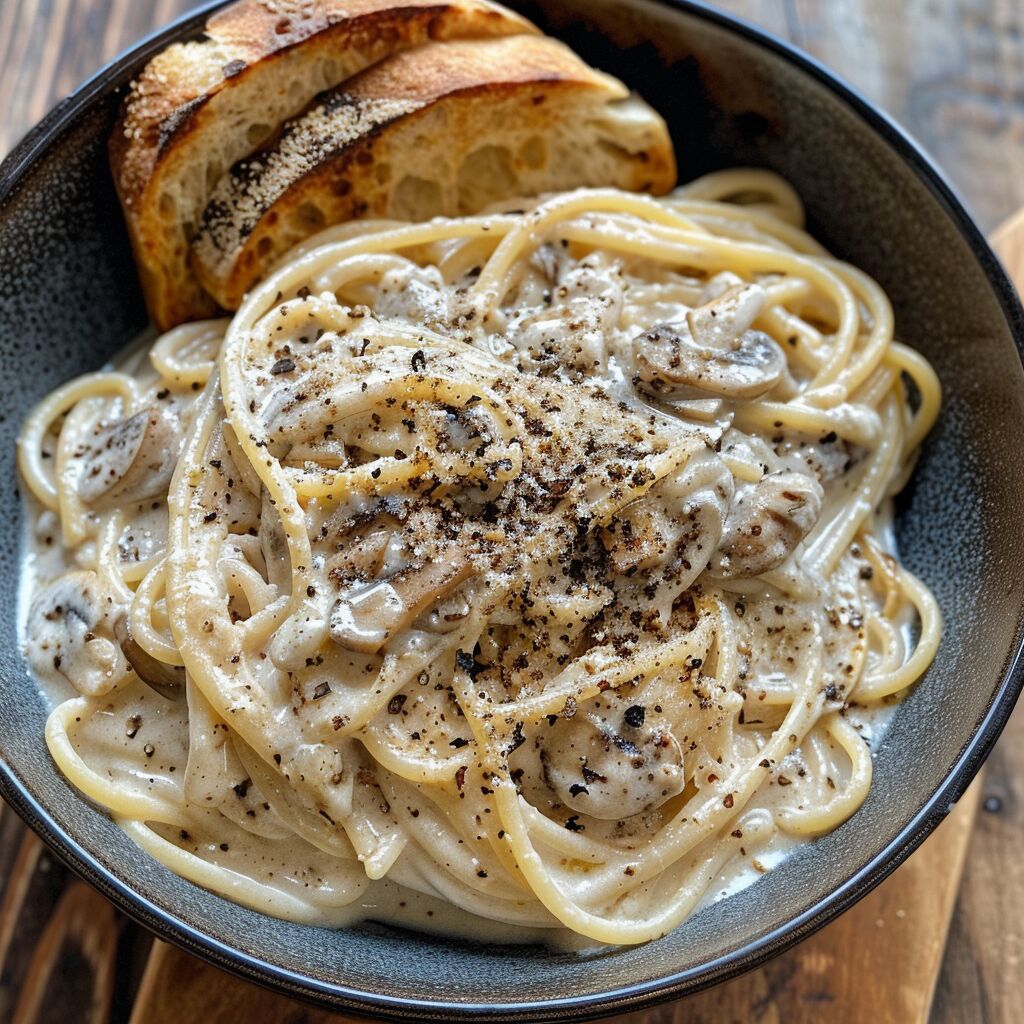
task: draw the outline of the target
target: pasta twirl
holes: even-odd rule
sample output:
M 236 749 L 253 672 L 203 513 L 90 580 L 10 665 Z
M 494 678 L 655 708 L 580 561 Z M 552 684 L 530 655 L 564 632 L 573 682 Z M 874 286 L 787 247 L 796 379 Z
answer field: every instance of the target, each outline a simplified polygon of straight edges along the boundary
M 893 339 L 893 314 L 882 290 L 861 272 L 828 256 L 802 229 L 800 203 L 783 181 L 760 171 L 733 171 L 702 179 L 661 200 L 596 189 L 505 205 L 486 215 L 411 225 L 383 222 L 325 232 L 293 253 L 231 319 L 177 328 L 148 349 L 148 362 L 83 376 L 44 400 L 24 427 L 19 455 L 22 474 L 38 505 L 36 584 L 25 650 L 38 675 L 72 684 L 78 694 L 54 708 L 46 734 L 52 754 L 69 779 L 170 868 L 237 901 L 289 918 L 332 923 L 380 911 L 366 893 L 391 885 L 393 918 L 413 913 L 414 892 L 510 927 L 568 930 L 600 943 L 639 943 L 666 934 L 695 908 L 853 815 L 871 786 L 871 732 L 932 661 L 942 625 L 934 598 L 894 557 L 888 526 L 889 499 L 940 408 L 939 384 L 925 360 Z

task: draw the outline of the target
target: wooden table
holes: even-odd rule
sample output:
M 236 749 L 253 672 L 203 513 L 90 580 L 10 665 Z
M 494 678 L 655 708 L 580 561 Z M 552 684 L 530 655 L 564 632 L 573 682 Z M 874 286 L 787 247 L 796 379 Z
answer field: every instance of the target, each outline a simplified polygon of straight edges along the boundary
M 968 814 L 955 815 L 893 878 L 822 934 L 736 983 L 644 1015 L 644 1024 L 798 1023 L 806 1019 L 879 1024 L 919 1019 L 930 998 L 931 963 L 942 957 L 930 1024 L 1020 1021 L 1024 991 L 1024 707 L 1011 722 L 988 765 L 983 790 L 975 793 L 983 808 L 966 847 L 957 834 L 971 823 Z M 1011 0 L 720 0 L 720 6 L 798 44 L 819 58 L 899 119 L 936 156 L 988 231 L 1024 206 L 1024 2 Z M 280 1021 L 326 1024 L 341 1019 L 312 1011 L 228 979 L 211 988 L 207 969 L 164 946 L 147 959 L 150 939 L 87 887 L 69 878 L 7 810 L 0 817 L 0 880 L 16 875 L 26 887 L 0 886 L 0 1021 L 126 1022 L 140 992 L 148 1008 L 145 1024 L 180 1024 L 246 1017 L 246 1024 Z M 0 157 L 62 96 L 136 38 L 193 6 L 193 0 L 0 0 Z M 887 934 L 886 948 L 900 950 L 894 963 L 869 964 L 862 977 L 836 982 L 829 958 L 831 928 L 870 949 L 876 935 Z M 957 873 L 947 851 L 967 850 L 960 896 L 938 885 L 928 921 L 953 919 L 943 955 L 942 930 L 931 931 L 903 906 L 938 875 Z M 1016 264 L 1024 270 L 1024 221 L 1005 245 L 1016 248 Z M 618 1024 L 639 1024 L 639 1014 Z

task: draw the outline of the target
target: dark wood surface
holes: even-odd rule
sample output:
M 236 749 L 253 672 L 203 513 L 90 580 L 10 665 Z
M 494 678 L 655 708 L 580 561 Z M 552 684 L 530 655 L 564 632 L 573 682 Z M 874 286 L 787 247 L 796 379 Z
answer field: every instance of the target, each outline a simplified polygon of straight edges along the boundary
M 1008 0 L 721 0 L 720 6 L 797 43 L 830 66 L 908 128 L 938 160 L 987 230 L 1024 206 L 1024 1 Z M 111 910 L 103 899 L 65 873 L 7 811 L 0 814 L 0 879 L 18 879 L 0 888 L 0 1022 L 58 1021 L 62 1023 L 128 1021 L 135 992 L 185 984 L 190 966 L 165 953 L 149 958 L 149 974 L 143 979 L 150 939 Z M 1018 713 L 989 763 L 982 798 L 983 808 L 971 840 L 931 1017 L 932 1024 L 1017 1021 L 1024 1017 L 1024 828 L 1024 714 Z M 6 153 L 35 121 L 93 71 L 143 34 L 193 6 L 192 0 L 0 0 L 0 156 Z M 775 1022 L 826 1019 L 881 1024 L 906 1020 L 900 993 L 877 999 L 877 979 L 866 973 L 859 1011 L 850 1006 L 854 993 L 796 984 L 811 970 L 829 971 L 806 946 L 749 977 L 745 984 L 756 998 L 705 998 L 668 1007 L 648 1019 L 660 1022 Z M 872 919 L 858 907 L 866 947 L 885 929 L 907 929 L 903 942 L 929 944 L 882 888 L 884 915 Z M 323 1021 L 327 1018 L 263 996 L 260 1020 Z M 230 1020 L 210 1006 L 186 1013 L 181 987 L 168 987 L 176 997 L 168 1021 Z M 1015 237 L 1024 267 L 1024 230 Z M 777 998 L 788 985 L 791 998 Z

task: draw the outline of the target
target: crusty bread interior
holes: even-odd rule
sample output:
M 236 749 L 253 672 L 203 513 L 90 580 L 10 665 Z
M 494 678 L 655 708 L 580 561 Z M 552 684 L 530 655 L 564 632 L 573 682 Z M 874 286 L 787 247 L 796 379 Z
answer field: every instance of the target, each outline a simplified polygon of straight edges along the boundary
M 254 151 L 319 94 L 397 51 L 434 39 L 471 38 L 537 32 L 526 20 L 486 0 L 239 0 L 211 16 L 204 41 L 173 45 L 153 59 L 130 89 L 110 145 L 113 172 L 126 216 L 152 320 L 161 328 L 212 314 L 217 307 L 191 274 L 187 249 L 216 181 L 234 164 Z
M 291 247 L 326 226 L 363 216 L 418 220 L 476 212 L 499 200 L 585 186 L 608 186 L 662 194 L 675 184 L 675 163 L 667 129 L 659 115 L 615 79 L 590 69 L 562 44 L 544 37 L 522 36 L 504 39 L 433 43 L 392 56 L 321 99 L 305 115 L 288 124 L 274 143 L 233 169 L 216 184 L 193 244 L 193 265 L 198 278 L 226 309 L 236 309 L 243 295 Z

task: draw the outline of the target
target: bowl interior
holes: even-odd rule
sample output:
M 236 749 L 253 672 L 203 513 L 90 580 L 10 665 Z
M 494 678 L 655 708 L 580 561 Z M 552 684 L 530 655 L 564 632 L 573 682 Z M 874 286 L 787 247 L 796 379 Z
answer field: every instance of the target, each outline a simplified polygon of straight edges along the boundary
M 199 890 L 146 857 L 101 813 L 80 799 L 56 771 L 42 742 L 46 707 L 17 649 L 16 618 L 22 516 L 13 489 L 0 509 L 0 679 L 0 739 L 7 796 L 104 889 L 147 921 L 234 968 L 363 1012 L 452 1019 L 459 1005 L 499 1017 L 515 1004 L 519 1020 L 624 1008 L 672 975 L 675 992 L 695 987 L 809 929 L 831 893 L 835 906 L 865 888 L 896 856 L 891 844 L 935 825 L 978 764 L 977 733 L 993 734 L 1017 692 L 1003 681 L 1021 640 L 1024 541 L 1016 510 L 1024 479 L 1024 377 L 1008 318 L 1016 315 L 996 269 L 974 245 L 944 193 L 904 147 L 810 70 L 767 43 L 696 10 L 648 0 L 554 0 L 513 4 L 571 43 L 587 60 L 623 77 L 667 117 L 677 142 L 682 180 L 715 168 L 745 164 L 771 167 L 789 177 L 807 204 L 812 230 L 830 249 L 876 276 L 894 302 L 898 334 L 933 361 L 945 388 L 945 409 L 900 504 L 898 534 L 905 563 L 936 591 L 946 628 L 936 664 L 899 709 L 877 759 L 875 782 L 865 806 L 844 826 L 805 849 L 742 894 L 699 912 L 669 937 L 648 946 L 582 955 L 454 942 L 370 926 L 338 933 L 269 919 Z M 142 63 L 141 56 L 92 89 L 97 95 L 52 137 L 0 207 L 0 351 L 10 376 L 0 395 L 0 472 L 14 481 L 14 439 L 28 407 L 68 377 L 97 366 L 142 328 L 145 316 L 106 161 L 105 142 L 117 101 L 111 90 Z

